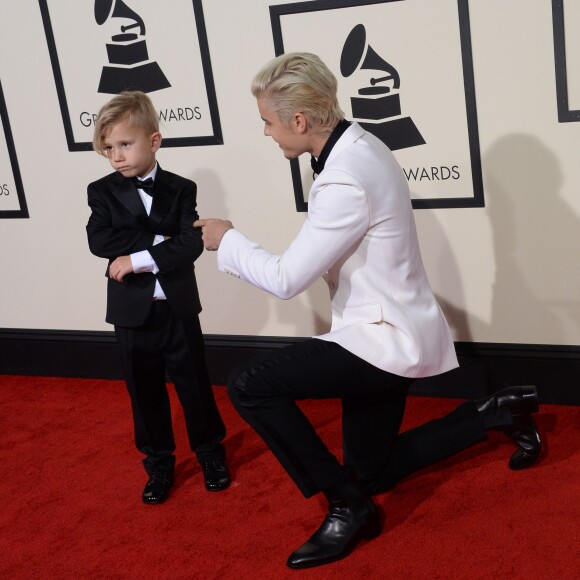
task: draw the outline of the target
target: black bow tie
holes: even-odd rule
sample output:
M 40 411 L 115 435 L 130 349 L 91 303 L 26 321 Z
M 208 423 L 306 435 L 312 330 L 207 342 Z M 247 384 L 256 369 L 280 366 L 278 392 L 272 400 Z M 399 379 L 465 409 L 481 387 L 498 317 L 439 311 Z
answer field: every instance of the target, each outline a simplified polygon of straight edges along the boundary
M 319 175 L 322 171 L 324 168 L 324 163 L 319 162 L 314 156 L 311 156 L 311 158 L 310 162 L 312 170 L 314 174 Z
M 150 177 L 144 180 L 141 180 L 136 177 L 131 178 L 132 181 L 138 189 L 142 189 L 145 193 L 151 196 L 153 195 L 154 180 Z

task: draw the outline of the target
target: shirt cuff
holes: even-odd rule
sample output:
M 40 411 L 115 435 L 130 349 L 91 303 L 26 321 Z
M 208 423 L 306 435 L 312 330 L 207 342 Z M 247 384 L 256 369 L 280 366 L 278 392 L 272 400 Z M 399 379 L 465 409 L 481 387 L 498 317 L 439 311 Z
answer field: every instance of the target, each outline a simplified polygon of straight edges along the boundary
M 151 255 L 148 250 L 142 250 L 144 251 L 137 252 L 130 255 L 131 263 L 132 261 L 133 271 L 138 274 L 138 273 L 153 272 L 151 273 L 156 274 L 160 271 Z

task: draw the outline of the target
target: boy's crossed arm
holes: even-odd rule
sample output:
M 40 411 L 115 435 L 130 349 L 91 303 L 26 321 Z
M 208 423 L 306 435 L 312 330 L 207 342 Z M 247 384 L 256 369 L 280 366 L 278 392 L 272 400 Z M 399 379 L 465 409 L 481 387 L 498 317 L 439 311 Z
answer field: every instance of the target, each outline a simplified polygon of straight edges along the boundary
M 109 268 L 109 277 L 119 282 L 123 282 L 125 276 L 131 273 L 134 273 L 134 268 L 132 260 L 130 255 L 125 256 L 120 256 L 115 259 L 110 263 Z M 171 237 L 169 236 L 163 236 L 165 242 Z
M 130 256 L 120 256 L 115 259 L 109 266 L 109 277 L 119 282 L 123 282 L 124 278 L 126 275 L 134 272 L 132 261 Z

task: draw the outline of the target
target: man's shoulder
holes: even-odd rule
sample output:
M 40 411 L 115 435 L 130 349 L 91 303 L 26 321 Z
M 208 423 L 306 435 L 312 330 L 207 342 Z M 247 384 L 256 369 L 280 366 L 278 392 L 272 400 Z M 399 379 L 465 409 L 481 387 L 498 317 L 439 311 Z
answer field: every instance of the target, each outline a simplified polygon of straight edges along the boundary
M 369 172 L 369 164 L 372 169 L 378 170 L 382 167 L 396 165 L 397 163 L 393 154 L 386 144 L 373 134 L 354 122 L 337 143 L 331 152 L 327 162 L 326 167 L 336 170 L 343 169 L 356 174 Z

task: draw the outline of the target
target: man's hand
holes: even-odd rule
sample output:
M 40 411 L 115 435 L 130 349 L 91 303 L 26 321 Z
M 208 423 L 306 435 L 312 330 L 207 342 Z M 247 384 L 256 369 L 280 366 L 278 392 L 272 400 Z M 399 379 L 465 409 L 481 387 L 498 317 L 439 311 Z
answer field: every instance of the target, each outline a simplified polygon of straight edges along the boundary
M 205 248 L 210 251 L 214 251 L 218 249 L 224 234 L 229 230 L 234 228 L 231 221 L 212 218 L 196 220 L 193 224 L 194 227 L 200 227 L 202 231 L 202 237 Z
M 123 282 L 126 275 L 133 272 L 133 267 L 130 256 L 120 256 L 111 263 L 109 267 L 109 277 L 119 282 Z

